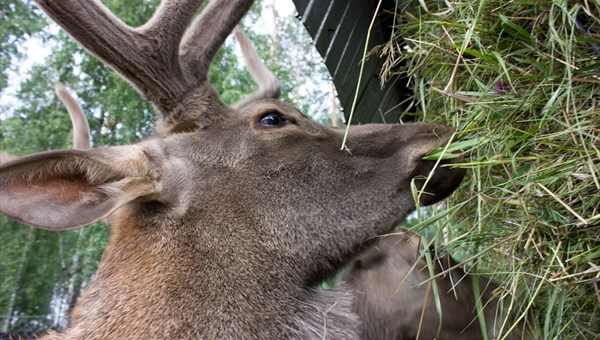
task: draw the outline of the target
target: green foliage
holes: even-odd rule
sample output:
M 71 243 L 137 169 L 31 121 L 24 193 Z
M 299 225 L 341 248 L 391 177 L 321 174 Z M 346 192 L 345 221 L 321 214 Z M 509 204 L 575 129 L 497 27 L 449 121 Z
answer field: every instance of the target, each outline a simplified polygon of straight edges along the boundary
M 600 55 L 597 49 L 600 29 L 599 2 L 535 1 L 504 1 L 490 0 L 454 2 L 449 8 L 439 1 L 427 1 L 411 14 L 407 12 L 397 30 L 400 34 L 387 45 L 388 58 L 386 77 L 401 73 L 410 76 L 416 95 L 415 103 L 423 120 L 440 122 L 458 127 L 456 139 L 464 149 L 465 161 L 460 165 L 470 170 L 461 188 L 446 204 L 452 208 L 440 207 L 424 216 L 415 229 L 429 228 L 427 232 L 476 269 L 502 283 L 498 295 L 504 299 L 505 309 L 527 324 L 528 339 L 592 339 L 600 335 L 600 306 L 598 282 L 600 278 L 600 171 L 600 110 L 598 106 L 600 90 Z M 586 34 L 581 28 L 581 22 L 592 33 Z M 513 324 L 506 320 L 505 331 Z
M 14 63 L 22 58 L 22 52 L 19 48 L 19 44 L 28 38 L 39 32 L 46 23 L 44 19 L 29 0 L 0 0 L 0 21 L 2 24 L 0 31 L 0 92 L 8 85 L 8 75 L 7 73 L 10 68 L 15 69 Z

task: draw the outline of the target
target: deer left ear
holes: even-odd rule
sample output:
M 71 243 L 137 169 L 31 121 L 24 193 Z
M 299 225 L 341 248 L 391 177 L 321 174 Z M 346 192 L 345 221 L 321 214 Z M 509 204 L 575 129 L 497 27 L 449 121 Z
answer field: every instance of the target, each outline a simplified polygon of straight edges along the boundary
M 21 158 L 0 167 L 0 212 L 32 226 L 53 230 L 64 230 L 78 228 L 92 223 L 106 217 L 120 207 L 135 200 L 149 196 L 159 191 L 160 183 L 152 173 L 147 157 L 139 146 L 125 146 L 123 147 L 101 148 L 85 151 L 74 150 L 62 151 L 52 151 Z

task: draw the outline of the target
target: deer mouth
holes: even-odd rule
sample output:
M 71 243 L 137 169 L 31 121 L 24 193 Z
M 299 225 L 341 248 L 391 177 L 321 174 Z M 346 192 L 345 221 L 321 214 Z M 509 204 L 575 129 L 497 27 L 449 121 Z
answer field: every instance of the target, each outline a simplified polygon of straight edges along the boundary
M 428 205 L 437 203 L 450 195 L 460 184 L 466 173 L 465 168 L 459 168 L 452 165 L 461 161 L 461 158 L 451 160 L 445 160 L 441 161 L 436 165 L 437 161 L 424 160 L 420 161 L 416 169 L 413 177 L 418 189 L 423 192 L 418 196 L 420 205 Z

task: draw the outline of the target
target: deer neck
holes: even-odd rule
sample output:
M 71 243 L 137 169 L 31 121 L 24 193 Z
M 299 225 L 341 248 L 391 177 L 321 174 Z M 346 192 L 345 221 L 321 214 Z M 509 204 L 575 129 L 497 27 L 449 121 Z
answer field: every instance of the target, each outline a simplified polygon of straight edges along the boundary
M 61 335 L 66 337 L 107 338 L 120 334 L 129 337 L 133 334 L 148 338 L 162 335 L 166 338 L 176 333 L 180 337 L 225 338 L 233 338 L 242 336 L 264 338 L 315 338 L 327 333 L 336 338 L 353 339 L 358 325 L 357 317 L 351 311 L 351 294 L 344 289 L 325 292 L 315 288 L 304 287 L 299 277 L 296 284 L 290 284 L 290 275 L 285 268 L 286 260 L 276 253 L 269 254 L 267 250 L 249 246 L 253 241 L 232 231 L 226 243 L 203 239 L 211 235 L 166 235 L 148 230 L 148 226 L 137 228 L 120 228 L 117 224 L 112 231 L 111 240 L 94 279 L 78 303 L 72 314 L 71 327 Z

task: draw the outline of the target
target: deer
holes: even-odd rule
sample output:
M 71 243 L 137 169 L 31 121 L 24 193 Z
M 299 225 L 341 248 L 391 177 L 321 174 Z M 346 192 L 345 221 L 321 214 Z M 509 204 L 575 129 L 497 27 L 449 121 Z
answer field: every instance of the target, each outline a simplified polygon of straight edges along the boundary
M 253 77 L 265 81 L 258 91 L 230 106 L 222 102 L 208 81 L 207 71 L 217 50 L 251 6 L 252 0 L 210 1 L 199 15 L 195 15 L 203 0 L 163 1 L 149 21 L 138 28 L 126 25 L 97 0 L 35 0 L 39 7 L 86 49 L 116 71 L 144 96 L 159 114 L 155 136 L 132 145 L 101 147 L 85 150 L 55 150 L 26 156 L 0 166 L 0 212 L 33 227 L 59 231 L 81 228 L 100 219 L 109 219 L 111 231 L 109 242 L 94 277 L 72 311 L 68 328 L 60 332 L 51 332 L 43 339 L 168 338 L 236 339 L 299 338 L 359 339 L 361 322 L 352 308 L 353 293 L 348 289 L 322 290 L 318 285 L 323 279 L 333 276 L 369 238 L 388 232 L 415 207 L 440 202 L 458 187 L 466 171 L 453 165 L 452 160 L 436 162 L 422 159 L 424 155 L 449 141 L 453 128 L 430 123 L 350 125 L 345 148 L 341 148 L 345 130 L 317 124 L 290 105 L 277 100 L 280 85 L 266 74 Z M 415 188 L 421 193 L 413 198 Z
M 367 249 L 360 253 L 350 262 L 344 283 L 350 286 L 355 295 L 352 307 L 361 320 L 361 337 L 368 340 L 399 339 L 484 339 L 484 331 L 480 325 L 476 304 L 479 298 L 482 308 L 482 318 L 485 324 L 485 333 L 488 339 L 499 338 L 498 300 L 495 293 L 500 286 L 484 276 L 475 277 L 466 273 L 450 254 L 432 246 L 428 249 L 424 248 L 422 240 L 418 234 L 408 231 L 404 231 L 375 238 Z M 436 282 L 442 312 L 438 314 L 431 279 Z M 432 259 L 433 270 L 431 275 L 423 252 L 429 252 Z M 477 280 L 480 294 L 475 296 L 473 280 Z M 513 331 L 507 339 L 519 339 L 517 331 Z

